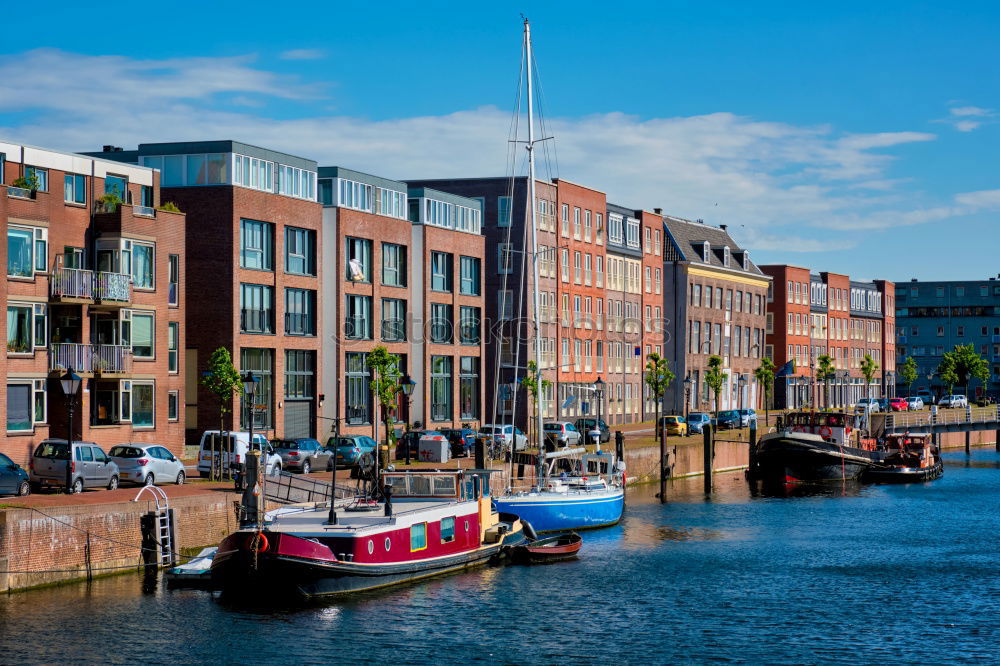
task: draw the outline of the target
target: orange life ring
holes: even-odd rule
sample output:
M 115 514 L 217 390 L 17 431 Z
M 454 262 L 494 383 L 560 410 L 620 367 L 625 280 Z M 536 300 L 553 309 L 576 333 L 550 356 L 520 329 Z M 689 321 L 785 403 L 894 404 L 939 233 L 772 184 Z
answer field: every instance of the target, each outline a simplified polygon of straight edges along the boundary
M 832 429 L 828 426 L 823 426 L 818 429 L 818 433 L 821 437 L 828 438 L 832 438 Z
M 256 548 L 257 552 L 266 552 L 269 547 L 269 543 L 265 534 L 261 532 L 257 532 L 248 536 L 246 543 L 248 550 L 255 550 L 254 544 L 256 540 Z

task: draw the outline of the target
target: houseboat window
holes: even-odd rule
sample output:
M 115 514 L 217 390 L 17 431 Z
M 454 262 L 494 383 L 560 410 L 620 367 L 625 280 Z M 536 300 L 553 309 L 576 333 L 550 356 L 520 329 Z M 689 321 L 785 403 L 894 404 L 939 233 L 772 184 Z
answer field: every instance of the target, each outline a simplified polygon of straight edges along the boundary
M 828 416 L 828 425 L 832 427 L 845 427 L 845 419 L 844 415 L 835 414 Z
M 427 523 L 419 523 L 411 526 L 410 539 L 410 544 L 411 552 L 426 549 L 427 547 Z
M 455 517 L 442 518 L 440 525 L 441 537 L 441 543 L 447 543 L 455 540 Z
M 369 539 L 367 547 L 368 553 L 369 555 L 373 554 L 374 550 L 374 544 L 373 540 Z
M 410 476 L 410 495 L 427 496 L 431 495 L 431 482 L 429 477 L 423 476 Z
M 433 478 L 433 494 L 443 496 L 456 496 L 456 478 L 453 476 L 437 476 Z
M 394 476 L 386 475 L 384 478 L 386 485 L 391 487 L 393 496 L 399 496 L 408 494 L 407 483 L 407 476 Z
M 384 541 L 384 547 L 386 552 L 388 552 L 389 551 L 391 546 L 391 542 L 389 537 L 386 537 Z

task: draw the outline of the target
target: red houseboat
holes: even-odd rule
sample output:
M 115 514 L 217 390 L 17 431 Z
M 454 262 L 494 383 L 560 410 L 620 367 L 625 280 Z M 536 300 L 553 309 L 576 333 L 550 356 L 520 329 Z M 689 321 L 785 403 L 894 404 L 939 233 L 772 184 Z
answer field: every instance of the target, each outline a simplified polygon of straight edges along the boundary
M 260 526 L 245 527 L 223 539 L 211 566 L 214 581 L 230 593 L 253 589 L 255 594 L 270 593 L 299 595 L 307 598 L 335 596 L 385 587 L 484 564 L 526 539 L 518 517 L 495 512 L 491 506 L 488 471 L 384 471 L 381 478 L 391 501 L 358 500 L 331 512 L 329 504 L 290 505 L 268 513 Z

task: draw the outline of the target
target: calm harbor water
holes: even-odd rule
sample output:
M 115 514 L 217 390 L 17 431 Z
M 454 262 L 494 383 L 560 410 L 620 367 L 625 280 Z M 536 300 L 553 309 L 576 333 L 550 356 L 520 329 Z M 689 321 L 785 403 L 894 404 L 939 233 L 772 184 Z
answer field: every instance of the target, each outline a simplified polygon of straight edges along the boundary
M 231 605 L 207 592 L 163 590 L 144 595 L 138 577 L 125 576 L 0 598 L 0 663 L 21 663 L 441 663 L 464 662 L 527 663 L 643 663 L 723 661 L 783 663 L 996 661 L 1000 655 L 1000 551 L 1000 455 L 982 449 L 971 454 L 946 454 L 946 475 L 938 481 L 921 485 L 851 487 L 810 496 L 752 497 L 740 474 L 718 477 L 718 492 L 707 502 L 700 493 L 701 479 L 676 483 L 667 506 L 654 502 L 651 488 L 632 492 L 621 526 L 587 534 L 581 560 L 547 566 L 486 568 L 343 602 L 295 608 L 249 608 Z

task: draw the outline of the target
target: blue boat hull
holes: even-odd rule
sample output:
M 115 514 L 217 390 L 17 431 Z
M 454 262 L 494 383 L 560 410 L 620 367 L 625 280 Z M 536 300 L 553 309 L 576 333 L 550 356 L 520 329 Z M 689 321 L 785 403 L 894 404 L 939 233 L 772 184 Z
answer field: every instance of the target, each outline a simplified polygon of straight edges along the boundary
M 613 525 L 620 521 L 624 505 L 624 493 L 620 488 L 606 493 L 592 494 L 573 494 L 545 492 L 494 498 L 494 503 L 498 511 L 514 514 L 530 523 L 537 533 L 598 528 Z

